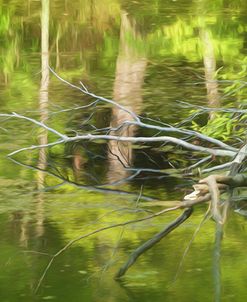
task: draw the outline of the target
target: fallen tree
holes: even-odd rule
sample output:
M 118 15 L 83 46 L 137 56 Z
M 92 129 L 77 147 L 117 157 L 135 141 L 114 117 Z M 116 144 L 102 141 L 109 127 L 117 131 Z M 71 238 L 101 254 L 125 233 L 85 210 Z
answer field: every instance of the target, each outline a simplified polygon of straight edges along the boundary
M 186 129 L 166 124 L 162 122 L 151 119 L 144 118 L 136 114 L 129 109 L 114 101 L 91 93 L 82 83 L 78 86 L 72 84 L 63 79 L 51 69 L 49 70 L 62 82 L 90 97 L 94 100 L 88 105 L 75 108 L 75 110 L 89 108 L 97 105 L 102 102 L 119 110 L 125 117 L 119 124 L 100 129 L 94 127 L 94 130 L 83 135 L 77 133 L 74 135 L 68 135 L 57 130 L 49 126 L 43 121 L 39 121 L 25 115 L 16 113 L 1 113 L 0 117 L 5 118 L 17 118 L 33 124 L 58 137 L 55 141 L 25 147 L 11 152 L 8 157 L 14 158 L 13 156 L 25 151 L 36 150 L 45 150 L 59 144 L 65 144 L 82 141 L 88 141 L 92 142 L 97 140 L 114 141 L 118 143 L 117 147 L 121 148 L 121 144 L 125 143 L 129 144 L 134 143 L 138 143 L 151 144 L 159 142 L 172 144 L 175 148 L 180 148 L 191 151 L 196 156 L 203 156 L 195 163 L 180 172 L 191 176 L 195 168 L 200 168 L 201 176 L 197 184 L 193 185 L 193 191 L 178 202 L 174 202 L 174 206 L 144 217 L 105 227 L 83 235 L 70 241 L 66 246 L 53 255 L 44 272 L 38 284 L 37 289 L 39 288 L 49 268 L 55 259 L 72 245 L 78 241 L 100 232 L 113 228 L 141 222 L 177 210 L 183 209 L 183 213 L 157 234 L 139 247 L 132 253 L 126 263 L 120 268 L 115 277 L 117 279 L 121 278 L 127 271 L 144 252 L 151 248 L 167 235 L 178 227 L 192 215 L 193 207 L 199 204 L 209 202 L 209 210 L 206 214 L 214 219 L 217 225 L 222 227 L 226 221 L 228 212 L 233 203 L 232 194 L 234 188 L 247 187 L 247 178 L 242 167 L 247 155 L 247 144 L 242 142 L 237 146 L 232 146 L 220 140 L 190 129 Z M 150 137 L 140 136 L 135 136 L 133 131 L 129 132 L 133 135 L 127 135 L 129 129 L 135 129 L 142 128 L 154 131 L 154 135 Z M 212 160 L 212 157 L 215 158 L 221 157 L 226 162 L 216 165 L 212 164 L 210 167 L 204 168 L 204 165 Z M 208 173 L 224 170 L 222 174 L 218 174 L 205 175 Z M 122 153 L 113 155 L 123 162 Z

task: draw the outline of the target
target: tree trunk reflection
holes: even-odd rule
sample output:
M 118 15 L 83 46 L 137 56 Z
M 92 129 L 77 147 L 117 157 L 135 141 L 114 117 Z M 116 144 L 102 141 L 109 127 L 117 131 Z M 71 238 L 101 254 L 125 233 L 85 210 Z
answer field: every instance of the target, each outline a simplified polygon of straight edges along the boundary
M 48 97 L 49 75 L 49 0 L 43 0 L 42 3 L 41 29 L 42 38 L 41 53 L 41 63 L 42 73 L 40 89 L 40 100 L 39 100 L 40 118 L 41 122 L 45 122 L 48 118 L 48 104 L 49 100 Z M 36 217 L 37 221 L 36 230 L 37 236 L 42 236 L 44 232 L 43 222 L 44 220 L 44 197 L 42 192 L 39 192 L 37 198 Z M 42 148 L 39 152 L 39 156 L 38 167 L 41 170 L 45 170 L 47 166 L 47 159 L 46 148 Z M 45 176 L 45 172 L 39 171 L 37 173 L 37 182 L 38 190 L 42 190 L 44 188 Z M 46 129 L 42 129 L 39 136 L 39 144 L 48 144 L 48 134 Z
M 215 81 L 216 67 L 216 61 L 213 43 L 209 31 L 205 29 L 201 29 L 200 34 L 203 46 L 204 53 L 203 56 L 205 75 L 207 93 L 208 103 L 209 103 L 209 107 L 213 108 L 217 108 L 220 107 L 220 99 L 218 91 L 218 84 L 216 80 Z M 214 118 L 215 115 L 213 111 L 210 114 L 210 119 Z
M 136 28 L 135 23 L 130 21 L 130 20 L 126 12 L 122 12 L 121 17 L 120 42 L 119 53 L 117 60 L 114 88 L 114 100 L 137 114 L 140 112 L 142 101 L 142 96 L 141 89 L 143 84 L 147 61 L 131 43 L 131 41 L 128 41 L 128 37 L 132 37 L 134 41 L 137 37 L 140 37 Z M 133 161 L 133 152 L 131 143 L 124 142 L 110 141 L 108 145 L 109 150 L 108 154 L 109 164 L 108 180 L 111 182 L 117 181 L 128 176 L 128 171 L 124 168 L 130 167 Z M 112 109 L 111 123 L 110 127 L 117 127 L 125 121 L 134 120 L 128 113 L 116 107 Z M 125 136 L 134 136 L 137 128 L 133 126 L 129 126 L 111 133 L 114 135 Z

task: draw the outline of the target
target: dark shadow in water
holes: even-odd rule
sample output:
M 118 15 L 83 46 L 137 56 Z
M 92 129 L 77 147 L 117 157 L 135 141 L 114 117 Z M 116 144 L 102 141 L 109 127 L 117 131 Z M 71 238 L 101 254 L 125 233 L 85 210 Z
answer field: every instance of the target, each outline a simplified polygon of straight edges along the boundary
M 60 185 L 67 184 L 69 184 L 81 189 L 89 191 L 96 192 L 111 194 L 124 195 L 137 198 L 139 197 L 139 194 L 134 193 L 121 190 L 117 190 L 105 188 L 99 188 L 96 186 L 90 186 L 79 184 L 77 183 L 57 175 L 51 172 L 43 170 L 37 167 L 23 163 L 12 158 L 8 158 L 14 163 L 24 167 L 32 170 L 37 171 L 43 172 L 56 178 L 63 181 Z M 150 196 L 143 195 L 142 194 L 141 199 L 148 201 L 151 201 L 156 200 L 155 198 Z M 58 185 L 54 186 L 57 187 Z

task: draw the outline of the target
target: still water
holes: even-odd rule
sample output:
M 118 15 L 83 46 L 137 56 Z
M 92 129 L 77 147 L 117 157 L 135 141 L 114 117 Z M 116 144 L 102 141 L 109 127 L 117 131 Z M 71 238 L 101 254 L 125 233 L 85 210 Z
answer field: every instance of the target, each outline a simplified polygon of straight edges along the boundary
M 9 118 L 0 118 L 0 215 L 1 232 L 0 241 L 0 302 L 29 301 L 176 301 L 247 301 L 246 219 L 232 212 L 226 227 L 219 260 L 215 246 L 215 225 L 210 219 L 202 226 L 194 241 L 190 242 L 207 209 L 204 205 L 196 209 L 191 219 L 140 258 L 119 283 L 113 280 L 114 275 L 132 251 L 159 231 L 179 214 L 175 213 L 140 223 L 108 230 L 78 241 L 55 259 L 37 288 L 49 260 L 71 240 L 96 229 L 128 220 L 136 219 L 163 208 L 153 204 L 158 200 L 165 202 L 180 200 L 196 178 L 184 178 L 177 170 L 191 165 L 191 154 L 167 145 L 118 145 L 111 142 L 77 142 L 46 149 L 26 151 L 9 158 L 7 154 L 21 148 L 54 141 L 55 136 L 24 120 Z M 231 125 L 226 127 L 224 116 L 219 116 L 224 122 L 207 126 L 207 118 L 203 116 L 191 122 L 195 106 L 231 108 L 246 106 L 247 92 L 244 86 L 247 62 L 247 1 L 202 0 L 198 1 L 180 0 L 131 1 L 127 0 L 80 0 L 6 1 L 0 2 L 0 113 L 16 112 L 40 120 L 66 135 L 83 134 L 121 123 L 125 117 L 115 108 L 104 103 L 82 108 L 94 100 L 60 81 L 48 70 L 48 64 L 61 77 L 76 85 L 80 85 L 80 81 L 93 93 L 113 99 L 130 110 L 148 119 L 155 119 L 165 123 L 194 127 L 220 139 L 229 139 Z M 130 129 L 128 135 L 155 135 L 155 133 L 141 129 Z M 216 74 L 219 82 L 212 81 Z

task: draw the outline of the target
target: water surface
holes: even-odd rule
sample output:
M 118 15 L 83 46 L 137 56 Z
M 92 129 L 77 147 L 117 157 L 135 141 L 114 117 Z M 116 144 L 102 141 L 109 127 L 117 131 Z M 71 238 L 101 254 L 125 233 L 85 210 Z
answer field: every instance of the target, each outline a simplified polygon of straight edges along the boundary
M 187 256 L 185 251 L 207 208 L 203 205 L 197 208 L 191 219 L 140 258 L 121 282 L 113 281 L 114 274 L 133 250 L 163 228 L 180 213 L 174 213 L 148 221 L 119 228 L 114 228 L 77 242 L 57 258 L 49 269 L 37 292 L 35 290 L 50 258 L 71 240 L 98 228 L 148 215 L 147 211 L 160 211 L 162 206 L 153 206 L 152 200 L 173 201 L 180 200 L 196 178 L 183 177 L 179 171 L 198 160 L 191 153 L 169 145 L 118 144 L 104 141 L 92 142 L 85 141 L 59 145 L 52 148 L 22 152 L 11 159 L 7 157 L 10 152 L 34 144 L 51 142 L 56 139 L 55 135 L 39 129 L 31 123 L 18 119 L 1 118 L 0 131 L 0 221 L 2 233 L 0 239 L 0 301 L 151 301 L 246 301 L 246 221 L 244 217 L 231 212 L 221 249 L 221 258 L 219 264 L 215 242 L 215 223 L 210 220 L 205 223 L 191 245 Z M 234 114 L 228 127 L 225 122 L 229 115 L 219 114 L 216 125 L 207 125 L 208 115 L 199 116 L 191 122 L 196 106 L 212 108 L 245 108 L 246 104 L 246 68 L 247 26 L 246 1 L 191 1 L 187 0 L 167 1 L 88 0 L 64 1 L 1 1 L 0 8 L 0 113 L 16 112 L 39 120 L 67 135 L 84 134 L 110 125 L 117 126 L 129 116 L 112 106 L 101 102 L 94 106 L 79 109 L 95 100 L 63 83 L 47 70 L 48 63 L 57 74 L 71 83 L 80 86 L 80 81 L 93 93 L 112 99 L 149 121 L 155 119 L 163 123 L 180 125 L 197 130 L 201 127 L 205 133 L 235 144 L 239 143 L 230 131 L 238 121 Z M 127 135 L 157 135 L 157 132 L 132 127 Z M 214 81 L 216 73 L 218 82 Z

